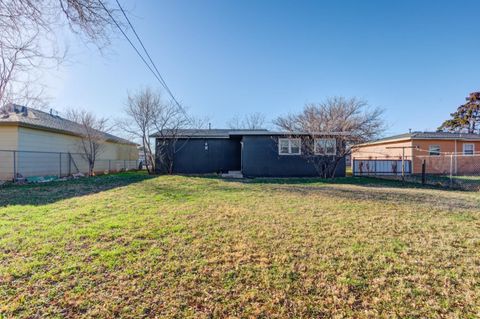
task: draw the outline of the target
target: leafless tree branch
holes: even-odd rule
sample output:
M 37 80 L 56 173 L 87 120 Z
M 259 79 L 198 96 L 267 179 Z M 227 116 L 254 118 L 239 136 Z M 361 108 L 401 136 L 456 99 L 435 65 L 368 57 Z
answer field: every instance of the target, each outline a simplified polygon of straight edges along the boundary
M 100 49 L 108 45 L 115 26 L 109 15 L 116 16 L 116 11 L 107 4 L 104 6 L 97 0 L 0 0 L 0 107 L 18 100 L 27 100 L 33 96 L 37 104 L 43 93 L 43 88 L 39 80 L 43 71 L 51 67 L 55 67 L 65 60 L 67 50 L 67 46 L 63 44 L 58 35 L 67 28 L 89 43 L 93 43 Z
M 91 177 L 94 173 L 94 169 L 96 161 L 101 153 L 104 152 L 106 139 L 104 134 L 108 129 L 108 120 L 104 118 L 99 118 L 92 113 L 84 110 L 70 109 L 66 113 L 66 118 L 79 124 L 81 128 L 80 136 L 80 140 L 77 146 L 82 157 L 88 162 L 89 168 L 89 174 Z
M 266 118 L 265 114 L 258 112 L 248 114 L 242 117 L 236 116 L 231 119 L 227 122 L 227 126 L 231 129 L 243 129 L 254 130 L 261 129 L 265 128 Z
M 149 137 L 155 131 L 157 119 L 162 109 L 161 105 L 162 103 L 161 95 L 149 88 L 146 88 L 131 94 L 129 92 L 124 110 L 125 117 L 117 121 L 117 125 L 119 129 L 125 132 L 129 135 L 140 141 L 143 147 L 144 157 L 146 161 L 146 166 L 149 173 L 155 172 L 155 161 Z
M 358 143 L 362 143 L 377 138 L 382 134 L 386 128 L 383 118 L 383 110 L 379 108 L 371 108 L 366 101 L 355 98 L 334 97 L 328 98 L 325 102 L 313 104 L 307 104 L 301 112 L 297 114 L 291 114 L 277 118 L 274 123 L 277 127 L 288 132 L 301 132 L 308 133 L 309 138 L 303 144 L 305 149 L 304 154 L 317 165 L 320 173 L 327 177 L 327 175 L 333 176 L 340 160 L 344 158 L 351 153 L 351 146 Z M 325 157 L 314 156 L 314 139 L 317 134 L 322 132 L 325 133 L 345 133 L 338 135 L 332 135 L 336 140 L 337 155 L 333 161 Z

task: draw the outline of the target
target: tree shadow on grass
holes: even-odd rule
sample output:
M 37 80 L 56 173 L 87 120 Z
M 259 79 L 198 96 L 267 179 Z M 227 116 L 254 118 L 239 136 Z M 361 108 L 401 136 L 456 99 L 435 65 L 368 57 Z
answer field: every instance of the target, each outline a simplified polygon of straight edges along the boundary
M 205 175 L 203 176 L 197 175 L 192 177 L 224 180 L 228 182 L 237 182 L 249 184 L 268 184 L 291 185 L 299 185 L 297 186 L 306 185 L 349 185 L 362 186 L 370 188 L 374 187 L 381 188 L 385 187 L 394 188 L 434 189 L 449 190 L 445 188 L 437 185 L 424 185 L 414 182 L 407 181 L 403 182 L 399 180 L 370 177 L 346 177 L 328 178 L 328 179 L 316 177 L 297 177 L 275 178 L 255 178 L 233 179 L 223 178 L 217 175 Z
M 464 210 L 477 210 L 480 206 L 480 197 L 470 196 L 472 192 L 457 192 L 445 191 L 442 189 L 431 189 L 423 188 L 401 187 L 393 188 L 388 186 L 382 187 L 365 187 L 361 186 L 343 187 L 345 185 L 336 184 L 332 184 L 325 187 L 302 185 L 281 185 L 275 186 L 275 189 L 301 194 L 307 196 L 319 192 L 330 197 L 335 197 L 341 199 L 350 199 L 358 202 L 362 201 L 401 205 L 405 204 L 414 207 L 427 207 L 433 210 L 453 211 Z
M 450 179 L 446 177 L 441 178 L 434 176 L 428 176 L 426 184 L 421 184 L 421 176 L 412 175 L 406 177 L 405 181 L 402 181 L 399 176 L 397 179 L 389 177 L 376 177 L 372 176 L 360 177 L 344 177 L 328 179 L 316 178 L 261 178 L 250 180 L 245 180 L 245 182 L 271 184 L 310 185 L 308 184 L 327 185 L 349 185 L 364 186 L 370 188 L 382 188 L 386 187 L 390 188 L 413 189 L 426 189 L 448 191 L 478 192 L 480 189 L 480 178 L 472 177 L 456 177 L 453 184 L 450 183 Z
M 41 184 L 11 185 L 0 187 L 0 207 L 12 205 L 32 205 L 39 206 L 52 203 L 69 198 L 93 194 L 143 181 L 155 177 L 143 172 L 127 172 L 122 173 L 92 177 L 88 177 L 64 181 L 55 181 Z
M 480 197 L 472 196 L 472 192 L 462 192 L 454 191 L 437 186 L 423 185 L 417 183 L 367 177 L 347 177 L 343 178 L 328 179 L 314 178 L 266 178 L 244 179 L 222 179 L 228 183 L 235 182 L 243 184 L 250 184 L 260 186 L 265 185 L 265 190 L 293 193 L 303 196 L 315 195 L 320 193 L 327 196 L 342 199 L 351 199 L 359 201 L 369 201 L 400 204 L 406 204 L 445 210 L 445 211 L 464 210 L 472 210 L 480 207 Z M 202 178 L 217 179 L 221 179 L 220 177 L 210 176 L 205 176 Z

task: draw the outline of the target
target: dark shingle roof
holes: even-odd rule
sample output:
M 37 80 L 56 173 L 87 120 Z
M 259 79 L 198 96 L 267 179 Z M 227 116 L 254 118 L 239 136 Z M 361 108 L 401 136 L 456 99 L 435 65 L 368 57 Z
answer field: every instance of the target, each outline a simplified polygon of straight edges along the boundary
M 238 133 L 244 131 L 249 131 L 247 130 L 241 130 L 219 129 L 180 129 L 175 131 L 171 130 L 166 130 L 162 132 L 164 133 L 159 132 L 155 133 L 150 137 L 158 137 L 163 136 L 168 137 L 168 136 L 196 138 L 230 138 L 230 132 L 236 132 Z M 265 131 L 267 130 L 262 130 Z
M 396 135 L 391 136 L 383 138 L 370 142 L 362 144 L 357 145 L 357 146 L 373 144 L 382 143 L 397 140 L 420 139 L 428 139 L 451 140 L 480 140 L 480 134 L 465 133 L 445 132 L 410 132 L 412 133 L 407 133 Z
M 480 139 L 480 134 L 466 133 L 444 132 L 414 132 L 410 134 L 412 134 L 412 138 L 415 139 Z
M 265 129 L 250 130 L 246 129 L 183 129 L 175 132 L 168 130 L 167 129 L 164 133 L 158 132 L 149 137 L 162 137 L 168 138 L 172 137 L 181 138 L 229 138 L 232 136 L 244 136 L 248 135 L 253 136 L 258 136 L 262 135 L 267 136 L 284 136 L 293 135 L 297 136 L 302 135 L 312 135 L 311 133 L 301 132 L 270 131 Z M 347 133 L 325 132 L 319 132 L 313 134 L 318 135 L 343 135 Z
M 9 105 L 5 113 L 0 113 L 0 125 L 15 124 L 27 127 L 57 131 L 61 133 L 73 134 L 78 136 L 82 134 L 83 130 L 81 125 L 72 121 L 68 120 L 56 115 L 48 113 L 35 109 L 17 105 Z M 107 141 L 123 144 L 137 145 L 134 143 L 108 133 L 102 132 L 102 133 Z

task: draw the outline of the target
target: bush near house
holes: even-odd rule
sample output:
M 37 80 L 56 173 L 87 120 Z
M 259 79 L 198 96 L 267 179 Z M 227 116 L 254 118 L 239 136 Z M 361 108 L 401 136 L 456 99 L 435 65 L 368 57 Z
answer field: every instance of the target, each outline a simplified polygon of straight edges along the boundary
M 37 185 L 3 187 L 0 194 L 0 317 L 89 317 L 94 318 L 129 317 L 189 317 L 193 318 L 228 317 L 310 318 L 314 317 L 361 318 L 475 318 L 480 312 L 480 254 L 479 212 L 480 198 L 479 193 L 403 187 L 398 182 L 359 178 L 330 180 L 306 179 L 254 180 L 248 183 L 224 181 L 215 178 L 171 176 L 151 177 L 141 173 L 125 173 L 78 180 Z

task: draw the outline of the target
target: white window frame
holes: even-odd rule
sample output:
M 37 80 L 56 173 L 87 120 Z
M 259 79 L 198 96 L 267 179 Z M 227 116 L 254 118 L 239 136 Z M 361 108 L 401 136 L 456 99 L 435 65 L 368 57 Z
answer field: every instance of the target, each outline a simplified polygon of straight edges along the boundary
M 317 155 L 325 155 L 329 156 L 332 155 L 336 155 L 337 151 L 336 143 L 337 143 L 336 139 L 332 138 L 317 138 L 315 139 L 314 140 L 314 154 Z M 334 148 L 333 153 L 327 153 L 329 152 L 321 153 L 317 150 L 317 142 L 319 142 L 320 141 L 333 141 Z M 325 150 L 327 149 L 325 146 Z
M 429 156 L 440 156 L 441 154 L 441 150 L 440 145 L 436 144 L 431 144 L 433 145 L 429 145 Z M 433 147 L 438 148 L 438 154 L 431 154 L 432 152 L 432 148 L 435 148 Z M 435 152 L 437 152 L 436 150 Z
M 284 156 L 294 156 L 301 155 L 301 139 L 299 138 L 279 138 L 278 141 L 278 154 Z M 288 153 L 282 153 L 281 150 L 281 142 L 286 140 L 287 142 L 288 140 Z M 299 145 L 299 152 L 297 153 L 292 153 L 291 148 L 292 150 L 292 141 L 298 141 Z
M 469 156 L 473 156 L 475 153 L 475 144 L 473 143 L 464 143 L 463 146 L 463 155 Z M 465 146 L 468 146 L 466 145 L 471 146 L 472 146 L 472 154 L 466 154 L 465 151 Z

